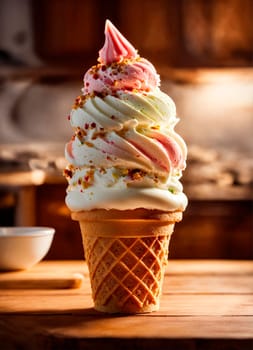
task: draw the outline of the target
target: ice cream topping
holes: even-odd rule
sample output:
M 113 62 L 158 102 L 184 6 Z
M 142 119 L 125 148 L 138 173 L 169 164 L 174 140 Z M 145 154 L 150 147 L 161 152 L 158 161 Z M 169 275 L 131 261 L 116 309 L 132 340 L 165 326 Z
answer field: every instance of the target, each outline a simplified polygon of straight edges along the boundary
M 107 19 L 105 29 L 105 44 L 99 52 L 98 64 L 90 68 L 84 76 L 83 94 L 77 98 L 69 117 L 71 125 L 75 132 L 70 142 L 66 145 L 65 154 L 69 164 L 64 172 L 69 184 L 67 191 L 66 202 L 71 211 L 89 210 L 97 208 L 112 209 L 134 209 L 140 207 L 148 209 L 175 210 L 184 210 L 187 204 L 187 199 L 183 192 L 182 186 L 179 180 L 185 167 L 187 149 L 183 139 L 173 130 L 178 121 L 175 105 L 171 98 L 159 89 L 160 79 L 153 65 L 147 60 L 139 56 L 135 49 Z
M 153 65 L 147 60 L 139 56 L 134 48 L 113 25 L 110 21 L 106 20 L 105 35 L 106 36 L 104 47 L 99 52 L 99 56 L 98 61 L 101 63 L 88 70 L 84 77 L 84 86 L 83 91 L 85 94 L 96 93 L 112 94 L 120 90 L 126 90 L 131 91 L 135 89 L 139 91 L 149 91 L 159 86 L 160 80 Z
M 106 65 L 115 62 L 120 62 L 127 58 L 132 59 L 136 59 L 138 56 L 137 51 L 117 29 L 113 25 L 108 19 L 105 25 L 105 43 L 103 47 L 99 52 L 99 62 Z

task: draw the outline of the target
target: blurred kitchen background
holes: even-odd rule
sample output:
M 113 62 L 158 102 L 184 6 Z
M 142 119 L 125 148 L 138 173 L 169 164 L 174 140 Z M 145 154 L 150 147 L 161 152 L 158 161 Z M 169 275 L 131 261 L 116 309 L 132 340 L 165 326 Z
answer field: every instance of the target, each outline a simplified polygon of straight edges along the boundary
M 61 172 L 65 165 L 64 154 L 64 144 L 70 139 L 72 132 L 67 117 L 75 97 L 80 94 L 83 73 L 96 62 L 98 51 L 104 44 L 104 23 L 106 18 L 110 19 L 139 51 L 155 65 L 162 78 L 162 89 L 174 99 L 181 120 L 176 129 L 185 139 L 189 147 L 188 166 L 183 178 L 184 189 L 189 198 L 189 205 L 185 213 L 183 222 L 177 225 L 171 244 L 170 258 L 208 258 L 253 259 L 253 63 L 253 0 L 247 0 L 102 0 L 0 0 L 0 226 L 23 225 L 52 226 L 56 228 L 55 238 L 47 259 L 78 259 L 83 257 L 82 247 L 78 224 L 71 221 L 70 214 L 64 203 L 66 184 Z

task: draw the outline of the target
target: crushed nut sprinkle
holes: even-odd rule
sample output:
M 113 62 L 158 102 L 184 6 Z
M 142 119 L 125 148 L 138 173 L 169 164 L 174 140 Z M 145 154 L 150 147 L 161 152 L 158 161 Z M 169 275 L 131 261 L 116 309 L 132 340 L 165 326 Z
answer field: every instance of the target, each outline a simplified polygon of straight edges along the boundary
M 151 129 L 155 130 L 159 130 L 160 128 L 160 126 L 158 125 L 155 125 L 151 126 Z
M 65 170 L 64 168 L 63 175 L 64 177 L 68 179 L 71 179 L 73 176 L 73 171 L 71 169 L 67 168 Z
M 84 139 L 87 134 L 85 130 L 84 130 L 79 127 L 77 128 L 75 133 L 77 138 L 78 138 L 81 143 L 82 143 Z
M 99 171 L 101 174 L 105 174 L 106 172 L 105 168 L 100 168 Z
M 145 172 L 139 169 L 130 169 L 128 172 L 128 176 L 129 176 L 131 180 L 135 181 L 137 180 L 141 180 L 146 174 Z
M 121 169 L 121 175 L 123 176 L 127 176 L 129 171 L 131 170 L 128 169 Z
M 101 131 L 96 131 L 98 132 L 94 132 L 91 138 L 93 140 L 97 139 L 98 137 L 103 138 L 104 138 L 104 137 L 106 133 L 107 132 Z
M 82 95 L 78 96 L 75 100 L 75 102 L 72 107 L 73 109 L 82 108 L 86 101 L 90 96 L 91 95 L 86 94 L 88 95 Z
M 90 169 L 85 175 L 82 179 L 78 179 L 80 180 L 80 183 L 84 189 L 88 188 L 89 187 L 93 184 L 94 180 L 94 169 Z
M 90 123 L 85 123 L 84 125 L 84 129 L 86 130 L 90 129 L 88 130 L 92 129 L 95 129 L 97 126 L 98 125 L 94 122 Z
M 86 141 L 85 143 L 84 141 L 84 144 L 91 148 L 95 146 L 90 142 Z
M 155 176 L 153 180 L 154 180 L 155 183 L 159 183 L 159 179 L 158 176 Z
M 103 99 L 105 97 L 109 94 L 105 92 L 100 92 L 94 91 L 92 95 L 93 96 L 95 96 Z

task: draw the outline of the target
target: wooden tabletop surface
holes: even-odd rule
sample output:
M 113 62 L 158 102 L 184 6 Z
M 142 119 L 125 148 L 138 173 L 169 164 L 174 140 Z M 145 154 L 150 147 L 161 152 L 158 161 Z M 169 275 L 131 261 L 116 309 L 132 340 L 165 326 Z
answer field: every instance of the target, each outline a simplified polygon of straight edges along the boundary
M 93 309 L 87 267 L 84 261 L 44 261 L 27 271 L 0 273 L 0 349 L 88 349 L 145 349 L 208 350 L 224 349 L 253 350 L 253 261 L 201 260 L 170 260 L 166 273 L 160 311 L 154 313 L 130 316 L 110 315 L 101 314 Z

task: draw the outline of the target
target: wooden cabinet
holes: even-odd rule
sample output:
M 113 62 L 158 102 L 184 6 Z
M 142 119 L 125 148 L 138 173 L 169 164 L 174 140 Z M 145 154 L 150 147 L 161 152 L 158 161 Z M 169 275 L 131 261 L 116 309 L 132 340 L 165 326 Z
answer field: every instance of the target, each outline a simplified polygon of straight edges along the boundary
M 77 61 L 85 63 L 97 56 L 98 49 L 104 44 L 104 21 L 108 17 L 135 46 L 139 50 L 140 54 L 149 58 L 156 64 L 163 64 L 173 66 L 253 66 L 253 28 L 252 24 L 253 12 L 253 0 L 196 0 L 192 1 L 178 0 L 155 0 L 118 1 L 110 0 L 106 1 L 98 0 L 61 0 L 38 0 L 32 2 L 35 48 L 38 55 L 46 61 L 70 64 Z

